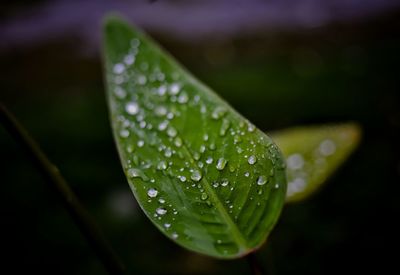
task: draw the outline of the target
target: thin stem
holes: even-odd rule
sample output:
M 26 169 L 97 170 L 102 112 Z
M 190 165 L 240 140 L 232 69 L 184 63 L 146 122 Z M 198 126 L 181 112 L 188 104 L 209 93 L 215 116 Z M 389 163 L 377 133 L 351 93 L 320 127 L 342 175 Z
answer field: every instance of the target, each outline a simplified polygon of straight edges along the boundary
M 256 275 L 266 275 L 266 274 L 263 268 L 257 258 L 255 252 L 252 252 L 245 257 L 247 260 L 251 269 L 251 274 Z
M 76 224 L 106 269 L 111 274 L 124 274 L 124 267 L 99 228 L 94 221 L 88 212 L 80 202 L 72 190 L 55 165 L 51 163 L 34 139 L 29 134 L 10 111 L 8 111 L 4 105 L 0 102 L 0 121 L 15 140 L 24 149 L 34 165 L 41 173 L 50 188 L 54 190 L 58 197 L 62 202 Z

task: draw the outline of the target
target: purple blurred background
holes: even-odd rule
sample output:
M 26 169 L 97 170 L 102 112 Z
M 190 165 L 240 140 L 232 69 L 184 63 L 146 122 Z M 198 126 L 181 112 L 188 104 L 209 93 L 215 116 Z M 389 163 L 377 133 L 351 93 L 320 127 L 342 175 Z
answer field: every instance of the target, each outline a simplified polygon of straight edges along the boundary
M 146 30 L 156 33 L 161 33 L 172 38 L 193 42 L 209 39 L 232 37 L 265 32 L 296 31 L 322 27 L 334 23 L 345 23 L 358 22 L 386 12 L 400 8 L 400 1 L 396 0 L 252 0 L 162 0 L 155 1 L 135 0 L 87 0 L 81 1 L 56 0 L 52 1 L 41 1 L 22 10 L 6 6 L 4 11 L 5 15 L 0 24 L 0 47 L 3 51 L 11 48 L 28 46 L 48 40 L 56 39 L 66 35 L 74 35 L 85 44 L 86 50 L 89 45 L 96 48 L 100 35 L 99 26 L 104 15 L 112 10 L 128 18 Z

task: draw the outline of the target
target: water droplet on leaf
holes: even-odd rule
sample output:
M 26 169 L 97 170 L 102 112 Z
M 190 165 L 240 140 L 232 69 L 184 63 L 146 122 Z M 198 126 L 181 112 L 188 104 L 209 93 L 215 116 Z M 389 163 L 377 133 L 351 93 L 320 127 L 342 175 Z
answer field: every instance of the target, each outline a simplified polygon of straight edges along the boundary
M 113 72 L 116 74 L 122 74 L 125 70 L 125 65 L 121 63 L 116 63 L 118 64 L 115 64 L 113 68 Z
M 255 164 L 257 161 L 257 160 L 256 156 L 252 155 L 248 158 L 248 163 L 251 165 Z
M 335 153 L 336 149 L 336 147 L 335 143 L 331 140 L 327 139 L 327 140 L 322 141 L 319 147 L 319 149 L 320 153 L 324 156 L 329 156 Z
M 225 187 L 226 186 L 229 184 L 229 180 L 224 178 L 224 179 L 221 180 L 221 186 Z
M 167 135 L 171 137 L 175 137 L 177 135 L 177 131 L 174 127 L 170 126 L 169 128 L 168 126 Z
M 201 180 L 202 176 L 201 172 L 197 170 L 194 170 L 191 175 L 191 178 L 192 180 L 197 182 Z
M 156 209 L 156 213 L 159 215 L 164 215 L 168 212 L 167 211 L 165 208 L 161 207 Z
M 167 230 L 168 229 L 171 227 L 171 224 L 169 223 L 165 223 L 164 226 Z
M 167 165 L 168 166 L 166 162 L 164 161 L 160 161 L 157 166 L 158 171 L 159 170 L 163 170 L 167 169 Z
M 227 160 L 223 158 L 222 158 L 218 159 L 216 166 L 216 169 L 221 170 L 223 170 L 225 167 L 227 163 Z
M 304 164 L 304 160 L 302 156 L 303 155 L 297 154 L 291 154 L 287 159 L 287 165 L 289 169 L 293 170 L 297 170 L 302 168 Z
M 131 115 L 135 115 L 138 114 L 139 110 L 139 105 L 135 102 L 130 102 L 126 104 L 125 108 L 127 113 Z
M 130 134 L 130 132 L 126 129 L 122 129 L 120 132 L 120 137 L 125 138 L 127 138 Z
M 230 125 L 230 121 L 226 119 L 225 118 L 222 122 L 222 123 L 219 134 L 221 135 L 219 136 L 225 136 L 228 129 L 229 129 Z
M 216 120 L 220 119 L 221 118 L 225 115 L 227 111 L 226 108 L 222 107 L 223 106 L 220 106 L 216 107 L 212 113 L 211 117 Z
M 158 191 L 156 189 L 152 188 L 151 188 L 147 191 L 147 195 L 152 198 L 156 197 L 158 195 Z
M 259 176 L 257 179 L 257 184 L 261 186 L 267 183 L 267 178 L 264 176 Z

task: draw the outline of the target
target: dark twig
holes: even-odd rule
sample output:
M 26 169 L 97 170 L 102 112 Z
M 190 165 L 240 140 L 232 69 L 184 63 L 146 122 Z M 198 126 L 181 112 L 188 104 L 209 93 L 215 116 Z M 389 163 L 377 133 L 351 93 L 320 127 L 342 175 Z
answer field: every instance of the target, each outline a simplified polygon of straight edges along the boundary
M 55 191 L 76 224 L 106 269 L 111 274 L 124 274 L 125 269 L 103 234 L 90 215 L 80 202 L 59 171 L 49 160 L 39 146 L 35 141 L 13 115 L 6 108 L 1 102 L 0 104 L 0 121 L 6 129 L 12 136 L 23 148 L 33 163 L 45 179 L 51 189 Z
M 251 269 L 251 274 L 256 275 L 266 275 L 266 274 L 263 268 L 257 258 L 255 252 L 252 252 L 245 257 L 247 260 Z

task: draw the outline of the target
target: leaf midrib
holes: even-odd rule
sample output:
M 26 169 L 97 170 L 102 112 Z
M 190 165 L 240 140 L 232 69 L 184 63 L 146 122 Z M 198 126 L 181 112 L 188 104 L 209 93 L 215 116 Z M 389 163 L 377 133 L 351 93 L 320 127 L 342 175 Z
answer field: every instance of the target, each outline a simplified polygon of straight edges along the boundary
M 232 235 L 234 236 L 236 241 L 239 246 L 239 254 L 243 248 L 245 251 L 247 247 L 247 242 L 241 233 L 239 229 L 230 216 L 226 209 L 220 201 L 219 197 L 214 191 L 211 185 L 204 175 L 201 180 L 204 184 L 203 183 L 204 187 L 210 198 L 214 203 L 217 209 L 221 215 L 223 219 L 231 230 Z M 183 142 L 182 147 L 184 149 L 186 154 L 189 158 L 191 163 L 198 169 L 201 171 L 203 170 L 197 165 L 195 160 L 187 146 L 185 142 Z

